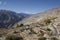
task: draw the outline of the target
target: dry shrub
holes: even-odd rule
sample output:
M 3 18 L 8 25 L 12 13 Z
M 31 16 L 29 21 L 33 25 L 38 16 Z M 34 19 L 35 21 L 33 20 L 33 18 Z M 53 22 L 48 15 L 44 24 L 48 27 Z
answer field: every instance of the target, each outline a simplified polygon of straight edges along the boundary
M 42 38 L 38 38 L 38 40 L 46 40 L 46 38 L 44 37 L 40 37 Z
M 44 19 L 45 24 L 51 23 L 51 20 L 54 20 L 59 17 L 52 17 Z
M 24 26 L 22 23 L 21 24 L 17 24 L 17 27 L 21 27 Z
M 47 18 L 47 19 L 44 20 L 44 23 L 47 24 L 51 22 L 51 20 Z
M 52 37 L 51 40 L 58 40 L 56 37 Z
M 23 38 L 15 35 L 7 35 L 6 39 L 4 40 L 23 40 Z

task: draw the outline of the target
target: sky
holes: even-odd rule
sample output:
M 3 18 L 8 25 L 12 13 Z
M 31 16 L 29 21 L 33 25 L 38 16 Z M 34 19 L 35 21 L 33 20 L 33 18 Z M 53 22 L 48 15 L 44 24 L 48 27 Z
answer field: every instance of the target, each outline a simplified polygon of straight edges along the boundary
M 0 10 L 9 10 L 14 11 L 18 13 L 23 13 L 34 14 L 42 12 L 46 10 L 51 9 L 57 7 L 59 7 L 60 5 L 60 0 L 0 0 Z

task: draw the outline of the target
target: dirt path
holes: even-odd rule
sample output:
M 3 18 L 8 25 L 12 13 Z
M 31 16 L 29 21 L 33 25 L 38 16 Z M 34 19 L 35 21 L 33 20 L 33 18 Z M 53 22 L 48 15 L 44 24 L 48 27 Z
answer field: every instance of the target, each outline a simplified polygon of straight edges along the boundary
M 54 25 L 53 21 L 50 25 L 51 30 L 53 31 L 53 35 L 56 36 L 58 36 L 59 32 L 56 25 Z

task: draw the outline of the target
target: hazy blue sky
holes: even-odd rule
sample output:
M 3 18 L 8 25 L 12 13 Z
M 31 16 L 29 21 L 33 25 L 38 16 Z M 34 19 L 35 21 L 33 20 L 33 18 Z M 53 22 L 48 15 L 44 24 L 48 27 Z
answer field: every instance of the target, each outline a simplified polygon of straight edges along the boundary
M 21 12 L 30 13 L 34 13 L 32 14 L 40 12 L 53 8 L 60 6 L 60 0 L 0 0 L 0 10 L 3 9 L 9 10 L 17 12 Z

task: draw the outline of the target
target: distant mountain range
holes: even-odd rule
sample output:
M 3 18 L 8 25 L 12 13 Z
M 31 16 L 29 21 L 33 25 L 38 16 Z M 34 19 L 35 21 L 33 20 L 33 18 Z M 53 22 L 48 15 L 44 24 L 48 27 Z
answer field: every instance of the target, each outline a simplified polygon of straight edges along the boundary
M 19 21 L 20 21 L 26 17 L 31 16 L 28 14 L 22 13 L 18 13 L 8 10 L 0 10 L 0 27 L 10 27 Z

